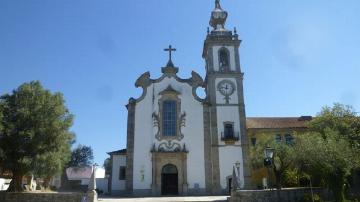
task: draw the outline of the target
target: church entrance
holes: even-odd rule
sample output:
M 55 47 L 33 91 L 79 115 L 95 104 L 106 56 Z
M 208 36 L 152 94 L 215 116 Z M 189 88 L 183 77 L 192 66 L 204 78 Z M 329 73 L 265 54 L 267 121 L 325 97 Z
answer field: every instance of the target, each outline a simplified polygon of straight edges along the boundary
M 178 193 L 178 171 L 175 165 L 170 164 L 166 164 L 162 169 L 161 178 L 161 194 L 164 195 L 177 195 Z

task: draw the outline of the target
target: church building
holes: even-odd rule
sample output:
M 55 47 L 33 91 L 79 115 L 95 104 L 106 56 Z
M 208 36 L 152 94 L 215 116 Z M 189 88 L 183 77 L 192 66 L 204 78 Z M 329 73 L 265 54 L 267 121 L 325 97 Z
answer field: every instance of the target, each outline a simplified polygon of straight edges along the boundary
M 113 163 L 113 167 L 110 182 L 110 189 L 112 194 L 125 194 L 150 196 L 167 195 L 198 195 L 223 194 L 228 193 L 231 185 L 231 178 L 234 164 L 240 165 L 240 188 L 246 188 L 250 186 L 250 172 L 248 158 L 248 140 L 246 132 L 246 121 L 243 88 L 243 73 L 240 66 L 239 49 L 241 41 L 235 31 L 226 30 L 225 23 L 229 13 L 221 8 L 219 0 L 215 0 L 215 8 L 211 13 L 210 24 L 212 28 L 205 38 L 202 56 L 205 61 L 206 74 L 204 79 L 194 70 L 189 78 L 181 78 L 177 75 L 179 68 L 174 65 L 171 56 L 172 51 L 176 51 L 170 46 L 165 50 L 169 52 L 169 60 L 165 67 L 161 68 L 162 76 L 158 78 L 151 78 L 150 72 L 145 72 L 135 81 L 135 86 L 143 89 L 142 95 L 137 98 L 130 98 L 127 107 L 128 111 L 127 134 L 127 149 L 109 153 Z M 196 92 L 199 87 L 205 89 L 205 98 L 200 98 Z

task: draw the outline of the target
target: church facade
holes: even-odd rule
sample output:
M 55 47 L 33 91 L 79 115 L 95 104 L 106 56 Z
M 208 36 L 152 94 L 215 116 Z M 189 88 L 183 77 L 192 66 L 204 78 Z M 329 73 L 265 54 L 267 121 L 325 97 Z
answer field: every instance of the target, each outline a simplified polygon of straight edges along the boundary
M 174 65 L 171 58 L 171 53 L 176 50 L 169 46 L 169 60 L 165 67 L 161 67 L 162 77 L 151 79 L 149 71 L 142 74 L 136 81 L 135 86 L 143 89 L 142 95 L 138 98 L 130 98 L 128 105 L 127 146 L 126 150 L 110 153 L 113 163 L 113 168 L 110 186 L 113 194 L 154 195 L 184 195 L 207 194 L 221 194 L 228 193 L 231 185 L 231 178 L 234 164 L 240 165 L 240 187 L 245 188 L 250 187 L 250 174 L 248 158 L 248 140 L 246 132 L 246 121 L 243 88 L 243 75 L 240 65 L 239 48 L 241 41 L 235 31 L 230 31 L 224 28 L 228 13 L 221 8 L 219 0 L 215 1 L 215 8 L 211 14 L 210 23 L 212 30 L 208 32 L 204 44 L 202 57 L 205 61 L 206 75 L 204 79 L 197 73 L 193 71 L 190 78 L 181 78 L 177 75 L 179 68 Z M 205 98 L 200 98 L 195 91 L 199 88 L 205 88 Z

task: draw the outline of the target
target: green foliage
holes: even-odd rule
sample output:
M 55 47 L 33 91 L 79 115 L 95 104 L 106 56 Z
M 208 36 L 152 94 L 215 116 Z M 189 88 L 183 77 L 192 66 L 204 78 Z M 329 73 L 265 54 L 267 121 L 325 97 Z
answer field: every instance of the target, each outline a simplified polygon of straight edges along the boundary
M 298 162 L 301 162 L 301 165 L 306 165 L 308 173 L 319 175 L 323 178 L 328 187 L 334 192 L 335 200 L 340 202 L 345 201 L 344 193 L 347 182 L 347 178 L 353 169 L 358 168 L 360 164 L 360 160 L 358 155 L 359 151 L 358 139 L 359 135 L 358 130 L 359 118 L 355 116 L 355 112 L 351 107 L 338 104 L 335 104 L 333 108 L 325 107 L 314 120 L 309 123 L 310 130 L 311 132 L 303 136 L 297 137 L 296 149 L 298 154 Z
M 323 201 L 319 195 L 318 194 L 314 194 L 313 196 L 310 194 L 304 194 L 303 197 L 297 202 L 323 202 Z
M 336 132 L 328 130 L 326 133 L 327 137 L 325 140 L 319 133 L 310 133 L 297 139 L 297 148 L 299 152 L 298 158 L 306 165 L 308 165 L 308 170 L 311 173 L 316 173 L 321 175 L 331 190 L 333 191 L 337 201 L 344 201 L 344 186 L 346 183 L 346 177 L 350 175 L 352 169 L 357 167 L 358 163 L 356 159 L 356 152 L 351 148 L 350 143 Z
M 298 185 L 299 179 L 299 174 L 297 170 L 295 169 L 289 169 L 284 172 L 284 177 L 283 184 L 287 187 L 294 187 Z
M 76 167 L 89 166 L 93 164 L 93 159 L 94 159 L 93 155 L 93 151 L 91 147 L 89 146 L 82 145 L 78 145 L 71 153 L 71 158 L 68 164 L 69 167 Z
M 283 184 L 283 180 L 285 176 L 285 172 L 289 169 L 293 167 L 296 160 L 296 154 L 293 145 L 287 144 L 283 141 L 279 143 L 276 142 L 273 136 L 269 136 L 265 134 L 258 138 L 256 146 L 252 147 L 250 151 L 251 162 L 254 169 L 263 167 L 264 159 L 264 149 L 268 146 L 275 149 L 273 161 L 272 170 L 275 176 L 277 188 L 281 188 Z
M 358 154 L 360 151 L 360 118 L 356 116 L 355 110 L 350 106 L 342 105 L 337 103 L 332 107 L 324 107 L 315 119 L 308 124 L 312 132 L 313 131 L 311 136 L 305 140 L 303 139 L 302 141 L 304 145 L 301 149 L 302 151 L 306 151 L 304 155 L 310 155 L 305 158 L 311 164 L 314 173 L 321 173 L 327 184 L 334 194 L 336 201 L 345 201 L 345 186 L 347 183 L 346 179 L 350 175 L 352 170 L 360 167 L 360 159 Z
M 110 158 L 106 158 L 104 161 L 103 166 L 105 169 L 105 173 L 106 175 L 110 175 L 111 174 L 112 164 L 111 160 Z
M 309 127 L 312 131 L 320 133 L 325 139 L 328 135 L 327 131 L 331 130 L 338 132 L 339 135 L 342 136 L 349 141 L 352 147 L 359 149 L 360 147 L 360 117 L 356 116 L 356 113 L 354 108 L 350 106 L 337 103 L 335 103 L 333 107 L 324 107 L 320 113 L 309 123 Z
M 1 123 L 2 127 L 0 131 L 1 136 L 0 147 L 3 152 L 2 159 L 4 169 L 11 171 L 13 175 L 13 179 L 11 183 L 8 191 L 22 191 L 21 182 L 22 176 L 29 173 L 38 174 L 42 176 L 51 176 L 61 171 L 69 156 L 71 143 L 75 137 L 69 130 L 73 122 L 73 117 L 64 105 L 64 100 L 61 93 L 53 93 L 44 89 L 38 81 L 33 81 L 29 83 L 24 83 L 11 93 L 0 96 Z

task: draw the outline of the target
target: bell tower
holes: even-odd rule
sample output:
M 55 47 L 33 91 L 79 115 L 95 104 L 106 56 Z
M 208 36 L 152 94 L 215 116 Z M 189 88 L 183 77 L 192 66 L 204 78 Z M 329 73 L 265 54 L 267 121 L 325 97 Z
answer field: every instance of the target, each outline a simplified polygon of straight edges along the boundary
M 208 123 L 204 123 L 209 127 L 205 131 L 205 154 L 205 163 L 209 169 L 205 176 L 213 176 L 205 182 L 207 190 L 215 194 L 220 193 L 224 193 L 230 185 L 228 179 L 231 178 L 232 170 L 232 166 L 236 163 L 240 163 L 242 176 L 240 184 L 241 188 L 248 188 L 250 185 L 250 173 L 248 157 L 248 140 L 246 132 L 246 121 L 243 88 L 243 74 L 240 67 L 239 48 L 241 41 L 234 27 L 234 31 L 227 30 L 225 25 L 228 13 L 220 7 L 220 0 L 216 0 L 214 9 L 211 13 L 210 21 L 211 31 L 208 29 L 207 35 L 204 44 L 202 57 L 205 61 L 206 75 L 205 81 L 206 89 L 206 103 L 204 106 L 204 116 L 207 117 Z

